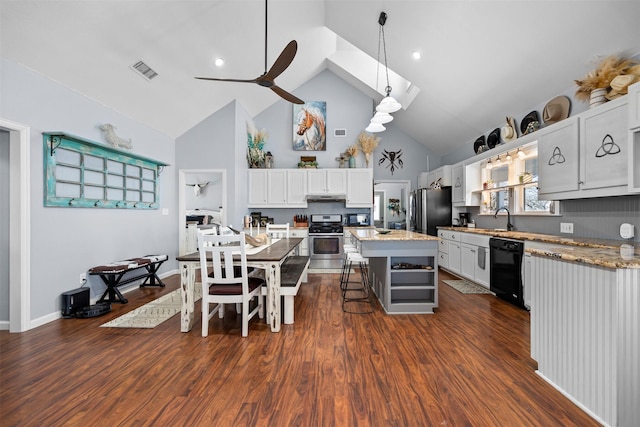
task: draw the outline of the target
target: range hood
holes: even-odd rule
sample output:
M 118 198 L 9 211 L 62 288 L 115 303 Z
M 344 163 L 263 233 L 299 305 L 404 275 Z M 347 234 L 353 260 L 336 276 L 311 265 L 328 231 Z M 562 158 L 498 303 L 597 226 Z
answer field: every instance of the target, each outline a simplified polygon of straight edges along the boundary
M 307 202 L 346 202 L 346 194 L 328 194 L 324 193 L 322 194 L 307 194 L 306 197 Z

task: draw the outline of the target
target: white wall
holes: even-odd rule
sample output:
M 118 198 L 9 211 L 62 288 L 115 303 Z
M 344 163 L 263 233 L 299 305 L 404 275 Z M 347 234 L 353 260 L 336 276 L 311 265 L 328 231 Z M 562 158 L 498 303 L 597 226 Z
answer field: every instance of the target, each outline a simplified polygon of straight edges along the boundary
M 9 322 L 9 195 L 10 175 L 9 152 L 10 148 L 9 133 L 0 129 L 0 322 Z
M 139 123 L 53 81 L 10 61 L 2 59 L 0 81 L 2 89 L 1 108 L 3 118 L 30 126 L 31 142 L 31 167 L 30 176 L 32 189 L 31 200 L 31 301 L 30 320 L 37 323 L 43 318 L 51 318 L 60 312 L 60 293 L 79 287 L 79 275 L 93 266 L 123 259 L 157 253 L 169 254 L 170 259 L 160 270 L 161 274 L 177 269 L 175 258 L 178 252 L 176 211 L 177 205 L 173 166 L 167 166 L 160 178 L 160 210 L 60 208 L 43 207 L 43 131 L 63 131 L 98 142 L 105 142 L 97 126 L 104 123 L 115 124 L 118 135 L 133 140 L 134 153 L 174 165 L 174 142 L 172 138 Z M 90 277 L 92 297 L 101 294 L 105 287 L 98 278 Z M 163 207 L 169 209 L 169 215 L 161 215 Z

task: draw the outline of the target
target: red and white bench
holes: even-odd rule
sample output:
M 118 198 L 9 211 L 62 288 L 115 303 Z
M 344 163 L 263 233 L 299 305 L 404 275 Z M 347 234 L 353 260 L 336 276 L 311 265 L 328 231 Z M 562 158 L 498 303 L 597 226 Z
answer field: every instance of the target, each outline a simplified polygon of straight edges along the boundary
M 157 274 L 159 267 L 168 259 L 168 255 L 147 255 L 140 258 L 134 258 L 94 267 L 88 270 L 90 275 L 99 275 L 107 287 L 98 302 L 119 302 L 123 304 L 128 302 L 118 289 L 118 287 L 138 280 L 145 279 L 139 287 L 152 286 L 164 287 L 165 286 Z M 128 273 L 135 271 L 139 273 L 132 276 L 124 277 Z

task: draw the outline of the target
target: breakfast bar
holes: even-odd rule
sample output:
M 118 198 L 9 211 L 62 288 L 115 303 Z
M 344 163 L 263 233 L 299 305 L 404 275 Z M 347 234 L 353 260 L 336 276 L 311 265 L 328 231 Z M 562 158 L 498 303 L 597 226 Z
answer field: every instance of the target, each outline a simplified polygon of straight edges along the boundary
M 432 313 L 438 304 L 438 237 L 402 230 L 358 229 L 353 229 L 351 233 L 352 240 L 362 255 L 369 258 L 369 266 L 370 282 L 374 292 L 385 310 L 389 314 L 411 313 L 416 314 Z

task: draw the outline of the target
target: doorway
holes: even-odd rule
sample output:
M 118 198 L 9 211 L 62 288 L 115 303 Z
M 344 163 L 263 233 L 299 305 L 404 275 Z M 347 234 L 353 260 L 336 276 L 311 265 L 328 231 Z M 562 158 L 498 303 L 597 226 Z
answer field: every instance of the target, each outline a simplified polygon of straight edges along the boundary
M 179 169 L 179 246 L 181 254 L 185 253 L 186 229 L 187 215 L 194 216 L 205 216 L 216 222 L 227 225 L 227 213 L 228 207 L 227 202 L 226 169 Z
M 9 251 L 5 252 L 3 246 L 3 253 L 9 253 L 8 263 L 9 267 L 9 276 L 8 295 L 4 295 L 7 288 L 3 288 L 3 298 L 8 296 L 9 308 L 8 328 L 10 332 L 23 332 L 29 329 L 30 315 L 30 206 L 29 197 L 31 193 L 30 188 L 30 128 L 26 126 L 0 118 L 0 129 L 3 133 L 3 145 L 8 143 L 9 169 L 9 184 L 8 197 L 3 195 L 3 202 L 7 199 L 9 204 L 8 239 Z M 2 328 L 6 329 L 6 321 L 2 321 Z
M 407 180 L 374 180 L 374 197 L 380 195 L 381 206 L 383 213 L 379 214 L 380 218 L 381 228 L 397 228 L 410 230 L 409 211 L 409 198 L 411 187 L 411 181 Z

